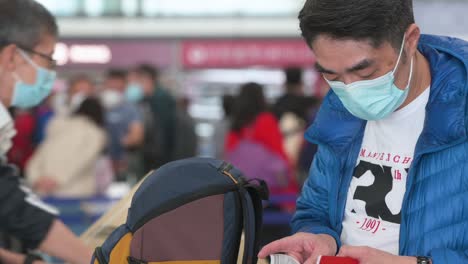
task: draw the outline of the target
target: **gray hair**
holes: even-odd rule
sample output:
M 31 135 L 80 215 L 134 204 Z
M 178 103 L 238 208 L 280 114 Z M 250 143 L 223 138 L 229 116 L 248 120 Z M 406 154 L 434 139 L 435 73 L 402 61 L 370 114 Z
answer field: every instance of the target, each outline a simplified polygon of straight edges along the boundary
M 15 44 L 21 47 L 32 49 L 33 48 L 40 43 L 42 37 L 48 35 L 54 37 L 58 37 L 58 27 L 54 16 L 43 6 L 39 3 L 33 0 L 0 0 L 0 50 L 7 45 L 11 44 Z

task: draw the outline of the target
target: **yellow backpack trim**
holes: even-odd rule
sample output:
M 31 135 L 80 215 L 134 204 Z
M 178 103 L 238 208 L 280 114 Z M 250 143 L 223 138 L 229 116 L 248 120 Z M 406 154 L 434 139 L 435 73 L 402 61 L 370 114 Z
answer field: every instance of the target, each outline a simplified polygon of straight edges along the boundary
M 130 247 L 133 235 L 130 233 L 125 234 L 114 247 L 110 254 L 109 263 L 116 264 L 128 264 L 128 260 L 127 260 L 130 255 Z

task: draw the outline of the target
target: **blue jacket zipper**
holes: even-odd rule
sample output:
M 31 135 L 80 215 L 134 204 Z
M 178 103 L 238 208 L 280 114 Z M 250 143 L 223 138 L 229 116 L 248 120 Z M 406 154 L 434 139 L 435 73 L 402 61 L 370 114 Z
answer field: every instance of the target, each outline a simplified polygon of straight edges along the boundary
M 337 224 L 337 230 L 339 235 L 341 236 L 342 228 L 342 223 L 344 219 L 348 193 L 349 193 L 349 189 L 353 176 L 356 165 L 357 160 L 359 157 L 360 149 L 362 144 L 364 132 L 358 134 L 361 136 L 356 138 L 360 138 L 352 144 L 352 150 L 347 157 L 346 163 L 344 166 L 343 174 L 345 176 L 339 178 L 339 184 L 337 190 L 338 191 L 337 198 L 338 208 L 337 212 L 336 219 L 338 219 Z M 358 151 L 353 151 L 356 149 Z

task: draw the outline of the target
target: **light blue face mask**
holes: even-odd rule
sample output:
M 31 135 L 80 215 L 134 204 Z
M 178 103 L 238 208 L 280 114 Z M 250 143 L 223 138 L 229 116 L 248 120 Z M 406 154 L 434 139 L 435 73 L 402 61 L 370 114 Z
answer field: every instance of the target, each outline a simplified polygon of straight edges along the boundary
M 140 84 L 136 83 L 130 83 L 127 88 L 125 92 L 125 96 L 128 101 L 134 103 L 136 103 L 142 100 L 144 96 L 143 88 Z
M 330 81 L 325 79 L 346 108 L 350 112 L 355 116 L 365 120 L 379 120 L 388 116 L 404 103 L 408 95 L 410 83 L 412 78 L 413 64 L 413 59 L 411 59 L 410 73 L 408 83 L 404 90 L 399 89 L 394 83 L 395 79 L 395 72 L 400 62 L 405 41 L 404 37 L 398 59 L 394 69 L 388 73 L 376 79 L 359 81 L 349 84 L 337 81 Z
M 19 53 L 24 57 L 27 62 L 33 66 L 36 70 L 36 79 L 34 84 L 28 84 L 21 80 L 19 76 L 15 73 L 16 82 L 12 99 L 12 106 L 23 108 L 30 108 L 36 106 L 42 102 L 51 92 L 56 78 L 56 72 L 54 71 L 48 70 L 39 66 L 23 51 L 19 49 Z

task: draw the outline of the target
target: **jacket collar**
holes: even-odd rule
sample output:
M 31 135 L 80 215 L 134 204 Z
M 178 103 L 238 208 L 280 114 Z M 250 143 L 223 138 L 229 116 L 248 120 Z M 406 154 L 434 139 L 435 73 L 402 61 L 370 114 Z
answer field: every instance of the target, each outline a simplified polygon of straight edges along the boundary
M 454 38 L 423 35 L 420 40 L 418 49 L 428 60 L 430 65 L 432 78 L 430 98 L 426 110 L 426 118 L 424 128 L 417 145 L 417 151 L 428 151 L 467 140 L 468 128 L 468 107 L 467 103 L 468 91 L 468 43 Z M 314 123 L 306 132 L 306 139 L 313 143 L 327 145 L 336 153 L 344 152 L 357 137 L 361 137 L 366 123 L 365 121 L 355 117 L 348 112 L 335 93 L 331 89 L 323 103 Z

